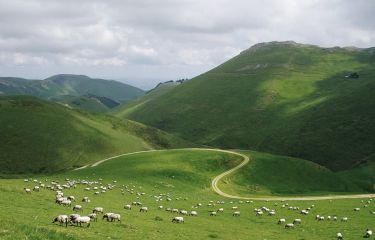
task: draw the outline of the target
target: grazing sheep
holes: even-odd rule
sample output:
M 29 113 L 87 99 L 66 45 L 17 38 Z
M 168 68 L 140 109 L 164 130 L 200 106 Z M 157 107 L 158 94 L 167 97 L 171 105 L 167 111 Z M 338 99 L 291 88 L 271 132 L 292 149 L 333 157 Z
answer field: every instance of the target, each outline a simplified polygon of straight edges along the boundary
M 82 206 L 80 205 L 76 205 L 73 207 L 73 211 L 83 211 Z
M 340 233 L 337 233 L 336 237 L 337 235 L 337 240 L 343 240 L 343 236 L 342 233 L 338 232 Z
M 112 222 L 117 220 L 117 221 L 121 222 L 121 216 L 120 214 L 112 213 L 107 213 L 105 214 L 104 214 L 102 219 L 105 220 L 103 219 L 107 219 L 107 221 L 111 221 Z
M 278 224 L 281 224 L 286 222 L 286 219 L 282 218 L 278 220 Z
M 31 194 L 31 189 L 27 188 L 24 188 L 25 192 L 29 194 Z
M 89 216 L 87 217 L 90 217 L 91 221 L 93 221 L 97 222 L 97 214 L 96 213 L 92 213 L 87 215 Z
M 211 213 L 210 211 L 210 216 L 216 216 L 217 214 L 217 212 L 216 211 L 212 211 Z
M 233 212 L 232 216 L 236 216 L 236 217 L 240 216 L 240 211 L 236 211 L 234 212 Z
M 61 201 L 60 204 L 60 205 L 67 206 L 71 206 L 71 201 L 66 199 L 65 199 Z
M 333 219 L 333 221 L 337 221 L 337 217 L 335 216 L 331 219 Z
M 77 226 L 80 225 L 78 226 L 82 226 L 82 223 L 87 224 L 87 228 L 88 227 L 90 226 L 91 218 L 87 216 L 81 216 L 79 217 L 78 217 L 73 220 L 72 221 L 72 222 L 77 224 Z
M 101 207 L 98 207 L 94 208 L 92 212 L 95 213 L 99 213 L 103 214 L 104 209 Z
M 59 222 L 60 224 L 61 225 L 65 223 L 65 224 L 67 228 L 68 220 L 68 216 L 66 215 L 60 215 L 55 218 L 54 219 L 52 223 Z
M 365 238 L 370 238 L 372 235 L 372 230 L 368 229 L 367 229 L 365 234 L 364 237 Z
M 73 201 L 75 201 L 75 197 L 73 196 L 68 196 L 67 199 Z
M 185 210 L 180 210 L 180 214 L 184 215 L 188 215 L 188 212 Z
M 293 222 L 293 224 L 301 224 L 302 220 L 301 222 L 301 219 L 295 219 Z
M 177 223 L 184 223 L 184 218 L 182 217 L 177 216 L 179 217 L 174 217 L 172 220 L 172 222 Z
M 33 189 L 33 191 L 38 191 L 39 193 L 40 187 L 39 186 L 35 186 Z
M 356 211 L 360 211 L 360 208 L 355 208 L 352 210 Z
M 237 206 L 233 206 L 232 209 L 233 210 L 237 210 L 239 208 Z
M 223 212 L 224 210 L 224 208 L 220 208 L 216 211 L 219 212 Z
M 268 214 L 268 216 L 273 216 L 277 213 L 274 211 L 270 211 Z
M 263 214 L 263 212 L 261 211 L 257 211 L 256 214 L 256 216 L 262 216 Z
M 318 219 L 318 221 L 324 221 L 325 217 L 324 216 L 320 216 Z
M 342 217 L 341 221 L 343 222 L 347 222 L 348 221 L 348 217 Z
M 141 207 L 139 211 L 140 212 L 148 212 L 148 207 Z
M 171 212 L 174 213 L 178 213 L 180 211 L 177 209 L 172 209 Z
M 124 209 L 131 210 L 132 206 L 128 204 L 124 206 Z
M 163 206 L 159 206 L 158 209 L 163 209 L 164 207 Z
M 82 202 L 84 202 L 89 203 L 90 201 L 88 197 L 83 197 Z
M 302 210 L 301 213 L 303 215 L 308 215 L 309 211 L 305 210 Z
M 191 211 L 190 214 L 190 216 L 197 216 L 198 215 L 196 211 Z
M 294 228 L 294 224 L 293 223 L 289 223 L 285 225 L 285 229 L 289 229 Z

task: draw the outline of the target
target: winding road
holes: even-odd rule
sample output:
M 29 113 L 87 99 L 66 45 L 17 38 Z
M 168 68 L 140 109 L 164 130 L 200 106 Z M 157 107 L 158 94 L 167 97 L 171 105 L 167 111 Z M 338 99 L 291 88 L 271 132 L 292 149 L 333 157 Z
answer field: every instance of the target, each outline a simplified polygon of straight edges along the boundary
M 211 151 L 227 153 L 243 157 L 243 161 L 238 165 L 233 168 L 226 171 L 213 178 L 211 185 L 214 191 L 218 194 L 224 197 L 235 199 L 250 200 L 319 200 L 342 199 L 351 199 L 364 198 L 375 197 L 375 194 L 365 194 L 343 195 L 337 195 L 315 196 L 309 196 L 277 197 L 249 197 L 239 196 L 228 194 L 224 192 L 219 189 L 218 184 L 222 178 L 231 174 L 244 166 L 249 163 L 250 159 L 248 156 L 240 153 L 228 150 L 217 149 L 203 148 L 186 148 L 182 150 L 205 151 Z M 83 169 L 90 166 L 95 167 L 106 161 L 120 157 L 142 153 L 161 151 L 166 151 L 164 150 L 144 150 L 146 151 L 141 151 L 129 153 L 122 154 L 111 157 L 98 161 L 93 164 L 86 165 L 82 167 L 73 170 L 78 170 Z

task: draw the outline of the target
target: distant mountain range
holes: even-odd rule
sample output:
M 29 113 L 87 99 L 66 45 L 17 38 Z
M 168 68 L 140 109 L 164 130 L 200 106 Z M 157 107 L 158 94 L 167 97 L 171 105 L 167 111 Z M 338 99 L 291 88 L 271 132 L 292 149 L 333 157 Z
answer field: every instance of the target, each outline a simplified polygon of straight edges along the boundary
M 71 107 L 83 109 L 96 112 L 104 112 L 122 103 L 126 102 L 144 94 L 144 91 L 140 89 L 117 81 L 92 78 L 82 75 L 60 74 L 41 80 L 31 80 L 19 78 L 7 77 L 0 77 L 0 95 L 30 95 L 45 99 L 63 103 Z

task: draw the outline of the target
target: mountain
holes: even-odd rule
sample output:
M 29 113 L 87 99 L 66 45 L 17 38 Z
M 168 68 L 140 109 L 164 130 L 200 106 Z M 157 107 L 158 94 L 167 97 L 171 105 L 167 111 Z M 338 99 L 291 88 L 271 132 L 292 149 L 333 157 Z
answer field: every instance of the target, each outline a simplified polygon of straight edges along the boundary
M 35 96 L 49 100 L 57 101 L 61 100 L 66 101 L 69 97 L 71 101 L 75 101 L 77 97 L 84 97 L 88 95 L 95 96 L 106 99 L 113 102 L 125 102 L 135 98 L 144 94 L 144 91 L 135 87 L 116 81 L 91 78 L 83 75 L 59 74 L 61 75 L 56 75 L 43 80 L 30 80 L 19 78 L 0 77 L 0 95 L 28 95 Z M 117 105 L 110 104 L 106 106 L 111 108 Z
M 81 166 L 113 155 L 124 153 L 150 149 L 171 148 L 177 148 L 191 145 L 185 141 L 170 135 L 160 130 L 131 121 L 118 119 L 113 117 L 73 110 L 60 104 L 48 102 L 34 97 L 24 96 L 14 96 L 10 97 L 0 97 L 0 174 L 29 173 L 46 173 L 59 171 Z
M 55 100 L 56 102 L 61 103 L 72 108 L 80 109 L 90 111 L 88 112 L 102 113 L 106 112 L 115 107 L 120 105 L 120 103 L 109 98 L 97 96 L 92 94 L 87 94 L 85 95 L 79 96 L 77 97 L 68 95 L 58 97 L 60 98 L 53 99 L 53 98 L 50 100 Z
M 292 42 L 270 42 L 255 45 L 219 66 L 193 79 L 166 91 L 151 95 L 151 93 L 115 109 L 114 115 L 130 119 L 159 128 L 189 140 L 202 144 L 225 148 L 234 148 L 249 149 L 311 160 L 334 170 L 350 169 L 374 161 L 368 157 L 375 153 L 375 48 L 360 49 L 356 48 L 325 48 Z

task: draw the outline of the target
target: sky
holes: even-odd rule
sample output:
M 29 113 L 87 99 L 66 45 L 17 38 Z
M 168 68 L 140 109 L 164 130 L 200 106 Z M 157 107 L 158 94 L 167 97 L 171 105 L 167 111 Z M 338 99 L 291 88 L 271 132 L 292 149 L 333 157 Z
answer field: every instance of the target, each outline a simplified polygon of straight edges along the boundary
M 0 76 L 11 76 L 35 79 L 43 79 L 58 73 L 84 74 L 90 77 L 119 80 L 144 89 L 149 89 L 161 81 L 191 78 L 215 67 L 253 45 L 260 42 L 293 40 L 300 43 L 314 44 L 325 47 L 342 46 L 375 47 L 375 0 L 263 0 L 259 1 L 245 0 L 77 0 L 0 0 Z

